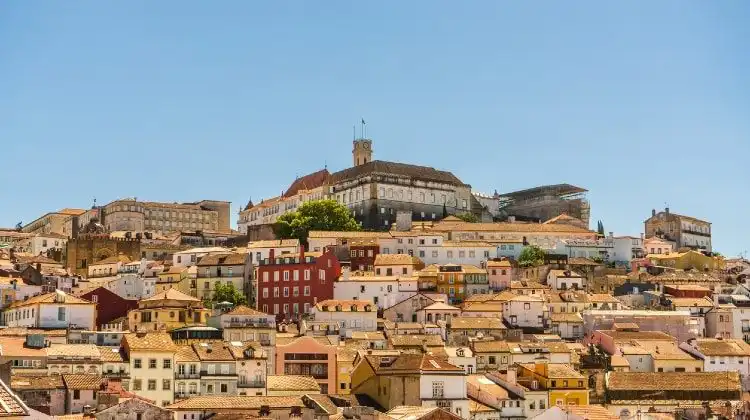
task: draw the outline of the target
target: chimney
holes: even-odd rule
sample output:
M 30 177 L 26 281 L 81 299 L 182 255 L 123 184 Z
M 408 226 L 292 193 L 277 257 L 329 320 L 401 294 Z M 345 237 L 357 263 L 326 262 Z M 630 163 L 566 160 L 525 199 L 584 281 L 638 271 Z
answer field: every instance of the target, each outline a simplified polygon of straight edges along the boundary
M 506 375 L 506 379 L 509 384 L 514 385 L 517 383 L 517 372 L 515 367 L 508 367 Z

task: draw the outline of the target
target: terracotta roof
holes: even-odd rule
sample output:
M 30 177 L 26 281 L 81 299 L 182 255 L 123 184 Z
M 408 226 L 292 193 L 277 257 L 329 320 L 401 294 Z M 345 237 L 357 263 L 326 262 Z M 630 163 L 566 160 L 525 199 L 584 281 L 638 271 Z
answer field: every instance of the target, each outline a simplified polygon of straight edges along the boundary
M 100 386 L 102 382 L 102 377 L 95 375 L 84 375 L 62 374 L 63 380 L 67 389 L 80 390 L 99 390 Z
M 694 298 L 686 297 L 682 298 L 670 297 L 669 300 L 675 307 L 713 307 L 714 303 L 711 299 L 706 297 L 698 298 Z
M 444 360 L 439 359 L 431 355 L 423 355 L 421 363 L 421 370 L 430 372 L 435 371 L 439 371 L 444 372 L 448 371 L 459 372 L 464 372 L 463 368 L 454 365 Z
M 127 348 L 131 351 L 153 351 L 176 352 L 178 347 L 173 342 L 170 335 L 166 333 L 154 332 L 148 333 L 133 333 L 125 334 L 124 337 Z
M 39 349 L 26 347 L 25 345 L 26 339 L 23 337 L 18 337 L 6 336 L 4 337 L 0 337 L 0 356 L 7 358 L 5 359 L 16 357 L 33 357 L 46 358 L 46 349 L 44 348 Z
M 351 338 L 353 340 L 385 340 L 385 334 L 381 331 L 353 331 Z
M 495 246 L 487 242 L 481 241 L 444 241 L 442 244 L 443 247 L 458 247 L 465 248 L 478 247 L 495 248 Z
M 470 397 L 469 402 L 469 412 L 471 413 L 486 412 L 494 412 L 497 410 L 496 409 L 485 405 L 478 401 Z
M 297 396 L 229 396 L 207 395 L 202 395 L 189 398 L 164 407 L 171 410 L 181 410 L 185 411 L 217 409 L 223 409 L 230 407 L 235 410 L 258 410 L 263 406 L 267 406 L 272 409 L 277 408 L 290 408 L 294 406 L 304 407 L 301 395 Z
M 506 260 L 498 261 L 491 260 L 487 262 L 487 267 L 493 267 L 508 268 L 512 268 L 512 265 L 510 261 Z
M 331 174 L 325 169 L 323 169 L 296 179 L 283 194 L 283 197 L 291 197 L 301 191 L 311 190 L 317 188 L 326 184 Z
M 26 376 L 14 375 L 11 380 L 11 387 L 14 391 L 33 390 L 41 390 L 64 389 L 65 385 L 64 384 L 63 379 L 60 375 L 42 376 Z
M 248 243 L 247 247 L 248 249 L 265 248 L 290 247 L 299 247 L 299 239 L 284 239 L 282 240 L 267 240 L 255 241 Z
M 580 373 L 568 365 L 564 364 L 554 363 L 546 363 L 547 373 L 546 378 L 584 378 L 584 376 Z M 519 365 L 527 370 L 534 371 L 535 369 L 535 364 L 531 363 L 523 363 Z
M 519 280 L 521 281 L 511 281 L 510 289 L 549 289 L 550 287 L 534 281 Z
M 368 238 L 391 238 L 390 232 L 374 231 L 310 231 L 307 238 L 340 238 L 345 239 Z
M 611 295 L 607 294 L 588 294 L 587 297 L 589 302 L 604 303 L 621 303 L 618 299 Z
M 26 418 L 26 415 L 29 414 L 29 409 L 19 397 L 12 392 L 5 382 L 0 381 L 0 417 Z
M 348 168 L 330 175 L 330 184 L 337 184 L 374 174 L 381 174 L 386 176 L 441 183 L 457 186 L 468 186 L 450 172 L 441 171 L 431 167 L 422 166 L 386 161 L 374 160 L 367 163 Z
M 408 335 L 404 334 L 398 334 L 389 336 L 389 341 L 393 347 L 414 347 L 421 346 L 424 344 L 429 347 L 434 346 L 442 346 L 445 344 L 439 335 L 432 334 L 424 335 L 413 334 Z
M 600 334 L 612 337 L 615 342 L 638 340 L 676 340 L 675 338 L 668 334 L 661 331 L 629 331 L 607 330 L 599 330 Z
M 407 254 L 377 254 L 374 261 L 374 266 L 391 265 L 422 265 L 423 263 L 418 257 L 414 257 Z
M 496 301 L 488 301 L 490 302 L 483 303 L 467 302 L 463 304 L 462 312 L 469 312 L 467 313 L 476 312 L 497 312 L 501 313 L 503 308 L 502 307 L 502 302 Z
M 332 299 L 319 302 L 315 305 L 315 309 L 320 312 L 354 312 L 355 310 L 359 312 L 374 312 L 375 306 L 372 302 L 359 300 L 337 300 Z
M 92 344 L 53 344 L 47 348 L 47 355 L 50 357 L 83 357 L 87 358 L 100 359 L 101 355 L 96 345 Z
M 153 301 L 170 300 L 189 301 L 200 302 L 200 299 L 193 297 L 181 292 L 174 288 L 170 288 L 165 291 L 148 298 L 140 300 L 143 302 Z
M 320 392 L 320 387 L 317 382 L 312 376 L 292 375 L 267 375 L 267 389 L 270 391 L 295 391 L 304 393 L 305 392 Z
M 586 229 L 564 224 L 551 224 L 527 223 L 478 223 L 456 222 L 437 222 L 432 229 L 433 231 L 464 232 L 508 232 L 557 233 L 578 233 L 595 234 L 595 232 Z
M 238 305 L 228 312 L 222 315 L 252 316 L 262 316 L 266 317 L 269 316 L 268 314 L 261 312 L 247 306 L 243 305 Z
M 124 356 L 120 347 L 98 347 L 98 349 L 100 356 L 102 362 L 124 362 L 125 360 Z
M 492 329 L 501 330 L 507 329 L 503 323 L 502 319 L 491 317 L 452 317 L 450 321 L 450 330 Z
M 209 254 L 204 256 L 198 261 L 197 266 L 209 266 L 232 265 L 245 265 L 250 256 L 246 253 L 233 253 L 221 254 L 215 253 L 217 254 Z
M 10 308 L 22 307 L 39 304 L 50 303 L 79 304 L 96 305 L 93 303 L 58 290 L 54 292 L 32 297 L 24 301 L 17 301 L 10 305 Z
M 568 258 L 567 263 L 569 265 L 579 265 L 594 266 L 603 265 L 603 263 L 599 263 L 595 261 L 588 258 L 578 257 L 570 257 L 572 258 Z
M 327 414 L 332 415 L 338 414 L 338 407 L 331 401 L 331 397 L 327 395 L 313 394 L 304 395 L 306 399 L 309 399 L 323 411 Z M 330 415 L 328 420 L 331 420 Z
M 608 372 L 606 388 L 610 390 L 673 391 L 690 391 L 694 390 L 711 391 L 741 391 L 739 372 L 726 372 Z
M 234 358 L 231 352 L 225 343 L 221 342 L 214 343 L 195 343 L 192 345 L 193 349 L 201 361 L 233 361 Z
M 62 263 L 42 255 L 35 255 L 37 256 L 25 257 L 19 256 L 17 258 L 20 263 L 29 264 L 57 264 L 62 265 Z
M 562 322 L 571 323 L 578 323 L 583 324 L 583 319 L 579 313 L 562 313 L 556 312 L 554 313 L 550 313 L 549 315 L 551 322 L 555 322 L 558 323 Z
M 510 348 L 509 344 L 505 341 L 500 341 L 496 340 L 494 341 L 475 341 L 473 344 L 473 348 L 475 353 L 495 353 L 510 352 Z
M 45 336 L 56 337 L 67 337 L 67 330 L 63 329 L 46 330 L 22 327 L 10 327 L 8 328 L 0 328 L 0 337 L 4 336 L 21 337 L 25 337 L 31 334 L 40 334 Z
M 550 272 L 549 273 L 554 275 L 559 278 L 577 278 L 582 277 L 582 275 L 574 271 L 570 270 L 550 270 Z M 568 275 L 565 274 L 568 273 Z
M 561 407 L 560 408 L 581 418 L 587 420 L 618 420 L 621 418 L 611 413 L 604 407 L 600 405 L 588 405 L 584 406 L 570 405 L 569 406 Z M 650 415 L 646 417 L 650 419 Z
M 713 339 L 707 338 L 705 339 L 697 339 L 694 344 L 698 351 L 707 356 L 750 356 L 750 345 L 739 339 Z
M 419 310 L 449 310 L 460 311 L 460 308 L 450 305 L 447 304 L 443 302 L 435 302 Z
M 410 406 L 397 406 L 387 412 L 386 415 L 391 418 L 397 420 L 417 420 L 421 418 L 430 416 L 437 411 L 437 415 L 431 417 L 431 418 L 452 419 L 460 419 L 461 417 L 457 416 L 449 411 L 436 407 Z

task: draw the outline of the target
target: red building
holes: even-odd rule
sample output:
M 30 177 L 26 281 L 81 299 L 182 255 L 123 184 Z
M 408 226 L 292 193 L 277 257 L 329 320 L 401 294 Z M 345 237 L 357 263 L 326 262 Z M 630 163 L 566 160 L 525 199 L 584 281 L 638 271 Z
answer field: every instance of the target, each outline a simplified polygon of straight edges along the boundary
M 350 266 L 352 271 L 373 271 L 374 260 L 379 253 L 380 248 L 376 240 L 372 239 L 356 239 L 349 242 L 349 256 Z
M 703 286 L 687 284 L 689 285 L 663 285 L 663 292 L 677 298 L 701 298 L 705 297 L 710 299 L 712 296 L 712 290 Z
M 308 311 L 319 301 L 333 298 L 333 283 L 341 275 L 341 268 L 340 263 L 332 250 L 327 250 L 323 253 L 315 252 L 306 252 L 302 249 L 297 257 L 286 254 L 276 257 L 272 249 L 268 258 L 260 262 L 257 269 L 257 293 L 258 309 L 266 313 L 276 315 L 278 320 L 298 318 L 302 314 Z
M 81 298 L 96 303 L 96 320 L 97 326 L 109 323 L 117 318 L 126 317 L 130 310 L 138 308 L 138 300 L 126 299 L 103 287 L 99 287 L 94 289 L 89 290 L 82 294 L 76 295 Z

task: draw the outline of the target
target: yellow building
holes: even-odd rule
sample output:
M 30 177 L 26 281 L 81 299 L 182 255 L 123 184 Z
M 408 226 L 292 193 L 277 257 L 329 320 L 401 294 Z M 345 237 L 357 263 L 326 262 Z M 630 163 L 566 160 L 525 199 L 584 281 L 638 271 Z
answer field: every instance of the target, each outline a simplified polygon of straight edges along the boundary
M 138 309 L 133 310 L 128 313 L 129 328 L 133 331 L 167 331 L 188 326 L 205 325 L 210 315 L 210 309 L 203 308 L 202 301 L 172 288 L 148 298 L 140 300 Z
M 354 347 L 347 346 L 337 348 L 337 357 L 336 361 L 337 365 L 336 369 L 337 375 L 337 389 L 335 393 L 338 394 L 347 395 L 351 393 L 351 375 L 354 368 L 354 362 L 357 355 L 357 351 Z
M 170 289 L 176 289 L 181 291 L 184 293 L 188 293 L 190 288 L 188 277 L 188 268 L 180 266 L 173 266 L 168 269 L 158 274 L 158 278 L 155 287 L 155 293 L 157 294 L 165 292 Z
M 517 374 L 519 379 L 537 381 L 540 388 L 548 391 L 549 397 L 548 406 L 589 405 L 589 392 L 587 386 L 587 378 L 566 364 L 546 363 L 525 363 L 519 364 Z
M 442 265 L 433 264 L 416 273 L 420 290 L 436 290 L 437 292 L 447 294 L 451 303 L 463 302 L 466 298 L 475 294 L 485 294 L 489 292 L 489 286 L 487 273 L 486 269 L 482 269 L 471 265 L 448 264 Z
M 709 257 L 698 251 L 691 250 L 684 252 L 673 252 L 661 254 L 650 254 L 646 256 L 654 265 L 684 270 L 690 269 L 694 269 L 702 271 L 709 270 L 717 270 L 724 269 L 726 265 L 725 260 L 721 257 Z

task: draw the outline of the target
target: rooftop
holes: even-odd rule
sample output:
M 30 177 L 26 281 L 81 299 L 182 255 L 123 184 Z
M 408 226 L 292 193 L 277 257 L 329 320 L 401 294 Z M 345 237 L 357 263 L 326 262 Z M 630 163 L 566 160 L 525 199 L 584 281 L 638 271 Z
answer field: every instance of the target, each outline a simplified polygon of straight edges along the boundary
M 375 266 L 390 265 L 423 265 L 423 263 L 418 257 L 414 257 L 407 254 L 378 254 L 375 258 L 374 264 Z
M 630 390 L 653 391 L 741 391 L 739 372 L 733 372 L 608 372 L 606 388 L 610 390 L 621 390 L 626 391 Z
M 303 407 L 302 395 L 296 396 L 230 396 L 208 395 L 200 395 L 183 400 L 172 404 L 166 407 L 166 409 L 187 411 L 221 409 L 226 409 L 228 406 L 235 410 L 258 410 L 265 405 L 271 409 L 288 408 L 296 406 Z
M 720 339 L 702 338 L 688 344 L 692 343 L 699 352 L 707 356 L 741 356 L 745 357 L 750 356 L 750 345 L 739 339 Z
M 124 335 L 124 339 L 128 349 L 131 351 L 152 351 L 173 352 L 177 352 L 177 347 L 173 342 L 170 335 L 166 333 L 156 332 L 152 332 L 148 333 L 129 333 Z
M 270 391 L 294 391 L 303 393 L 308 392 L 320 393 L 320 387 L 316 380 L 312 376 L 292 375 L 267 375 L 267 389 Z

